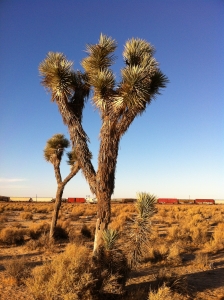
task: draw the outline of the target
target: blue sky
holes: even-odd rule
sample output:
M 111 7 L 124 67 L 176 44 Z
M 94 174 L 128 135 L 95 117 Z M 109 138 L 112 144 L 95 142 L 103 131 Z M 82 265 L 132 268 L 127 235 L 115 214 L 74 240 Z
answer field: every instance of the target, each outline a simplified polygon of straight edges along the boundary
M 157 59 L 163 72 L 169 77 L 170 82 L 157 99 L 148 107 L 146 112 L 135 120 L 121 141 L 117 167 L 115 189 L 113 197 L 136 197 L 136 192 L 147 191 L 160 197 L 224 199 L 224 85 L 224 2 L 220 0 L 97 0 L 0 0 L 0 108 L 1 112 L 0 125 L 0 194 L 10 196 L 55 197 L 56 183 L 52 166 L 43 159 L 43 150 L 47 139 L 56 133 L 63 133 L 69 138 L 67 129 L 63 124 L 56 105 L 50 102 L 50 96 L 41 85 L 37 67 L 49 51 L 63 52 L 69 60 L 74 61 L 74 69 L 81 69 L 80 60 L 87 55 L 84 50 L 87 43 L 97 43 L 101 32 L 114 38 L 119 44 L 116 52 L 117 60 L 113 68 L 119 82 L 120 70 L 123 66 L 122 53 L 125 42 L 132 37 L 138 37 L 146 40 L 155 46 Z M 84 112 L 84 127 L 91 141 L 90 148 L 93 154 L 93 164 L 97 170 L 98 138 L 101 123 L 98 114 L 89 101 Z M 91 192 L 81 172 L 65 187 L 64 197 L 84 197 Z M 69 168 L 64 159 L 61 166 L 63 178 L 68 174 Z

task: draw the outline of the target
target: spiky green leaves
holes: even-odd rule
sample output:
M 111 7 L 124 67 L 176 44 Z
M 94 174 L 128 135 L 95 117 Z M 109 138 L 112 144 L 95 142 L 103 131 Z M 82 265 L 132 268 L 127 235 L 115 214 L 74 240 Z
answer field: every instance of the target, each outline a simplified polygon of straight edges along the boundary
M 74 166 L 74 165 L 77 161 L 77 157 L 75 149 L 73 147 L 72 151 L 66 153 L 68 158 L 67 162 L 71 167 Z
M 150 219 L 155 212 L 156 212 L 155 205 L 157 199 L 155 196 L 148 193 L 138 193 L 137 200 L 135 206 L 136 207 L 137 215 L 134 219 L 132 224 L 132 228 L 130 234 L 130 240 L 129 238 L 131 252 L 130 263 L 131 267 L 136 267 L 143 255 L 145 250 L 147 249 L 150 236 Z
M 44 151 L 44 157 L 47 162 L 49 162 L 53 163 L 52 159 L 55 157 L 57 157 L 60 161 L 64 152 L 64 149 L 69 147 L 70 143 L 69 143 L 68 139 L 65 138 L 63 134 L 54 134 L 47 142 Z
M 113 63 L 115 59 L 113 52 L 115 51 L 116 47 L 116 42 L 110 37 L 104 36 L 106 35 L 101 34 L 100 37 L 98 44 L 92 45 L 90 45 L 90 44 L 86 46 L 87 50 L 87 52 L 89 55 L 88 57 L 82 60 L 82 65 L 86 72 L 91 76 L 99 70 L 106 69 L 110 67 Z
M 128 40 L 125 45 L 123 55 L 125 63 L 125 67 L 121 71 L 122 78 L 120 84 L 116 87 L 115 77 L 113 73 L 109 68 L 113 63 L 115 59 L 114 52 L 116 48 L 116 42 L 111 38 L 101 34 L 98 44 L 92 45 L 87 45 L 87 49 L 88 57 L 82 60 L 82 65 L 89 77 L 89 83 L 94 89 L 93 101 L 96 106 L 102 113 L 107 109 L 117 114 L 128 111 L 132 114 L 138 115 L 144 111 L 146 107 L 160 90 L 160 89 L 165 87 L 168 81 L 165 75 L 159 70 L 158 63 L 153 56 L 155 49 L 151 44 L 139 38 Z
M 126 65 L 126 66 L 122 71 L 122 81 L 119 87 L 119 92 L 122 97 L 117 98 L 115 102 L 116 109 L 119 106 L 132 111 L 137 115 L 142 112 L 146 108 L 146 104 L 150 104 L 151 100 L 155 97 L 155 94 L 159 92 L 159 89 L 165 87 L 167 80 L 166 75 L 160 76 L 160 77 L 155 74 L 162 74 L 158 67 L 158 63 L 153 56 L 154 52 L 154 47 L 147 42 L 143 40 L 139 39 L 131 39 L 126 43 L 123 55 Z
M 114 93 L 115 83 L 115 77 L 113 73 L 109 68 L 114 62 L 115 58 L 113 54 L 116 48 L 116 42 L 111 38 L 101 34 L 98 44 L 92 45 L 87 45 L 87 52 L 89 56 L 82 60 L 82 65 L 88 75 L 89 80 L 89 84 L 94 87 L 94 92 L 93 101 L 95 105 L 101 112 L 105 110 L 106 104 L 111 98 Z
M 67 97 L 71 95 L 71 86 L 74 79 L 72 76 L 72 72 L 71 68 L 73 64 L 72 62 L 67 60 L 64 54 L 58 53 L 49 52 L 46 58 L 39 66 L 39 71 L 42 78 L 42 85 L 48 89 L 52 94 L 51 100 L 53 101 L 62 97 Z
M 116 230 L 110 229 L 106 229 L 108 230 L 104 230 L 102 235 L 104 242 L 104 246 L 106 250 L 113 250 L 114 248 L 115 243 L 118 237 L 118 232 Z
M 147 58 L 148 60 L 151 58 L 155 51 L 154 47 L 144 40 L 140 39 L 136 39 L 132 38 L 132 39 L 127 41 L 124 48 L 123 56 L 125 61 L 127 65 L 134 66 L 146 66 L 147 64 Z
M 157 200 L 157 197 L 154 195 L 148 193 L 142 192 L 137 194 L 137 200 L 135 204 L 136 209 L 139 217 L 143 219 L 149 219 L 156 211 L 155 205 Z

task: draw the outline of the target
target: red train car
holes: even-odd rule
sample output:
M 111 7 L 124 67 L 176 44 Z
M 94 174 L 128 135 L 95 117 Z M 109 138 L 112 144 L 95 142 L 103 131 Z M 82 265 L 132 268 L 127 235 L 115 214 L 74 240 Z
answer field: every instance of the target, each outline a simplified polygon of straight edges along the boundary
M 160 204 L 178 204 L 178 199 L 176 198 L 158 198 L 157 203 Z
M 195 199 L 195 204 L 209 204 L 210 205 L 215 204 L 215 200 L 213 199 Z
M 68 198 L 68 203 L 85 203 L 86 202 L 85 198 Z

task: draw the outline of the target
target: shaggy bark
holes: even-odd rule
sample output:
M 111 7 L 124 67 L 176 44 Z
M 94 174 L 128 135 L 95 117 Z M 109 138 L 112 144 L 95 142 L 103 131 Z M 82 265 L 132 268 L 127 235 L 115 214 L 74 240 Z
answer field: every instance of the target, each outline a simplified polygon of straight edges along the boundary
M 97 255 L 99 249 L 102 244 L 102 235 L 103 231 L 107 229 L 109 222 L 110 224 L 111 210 L 111 197 L 113 193 L 114 189 L 115 175 L 119 143 L 114 127 L 110 125 L 109 119 L 105 118 L 100 134 L 101 140 L 99 155 L 98 160 L 98 171 L 96 177 L 96 194 L 98 202 L 98 210 L 96 226 L 93 255 Z
M 57 100 L 58 107 L 61 114 L 64 122 L 68 127 L 69 132 L 72 143 L 75 147 L 78 160 L 80 168 L 81 168 L 85 178 L 89 184 L 91 192 L 96 195 L 96 174 L 93 166 L 91 160 L 92 156 L 87 143 L 89 141 L 88 137 L 82 127 L 79 120 L 81 116 L 76 116 L 73 110 L 69 106 L 65 99 Z

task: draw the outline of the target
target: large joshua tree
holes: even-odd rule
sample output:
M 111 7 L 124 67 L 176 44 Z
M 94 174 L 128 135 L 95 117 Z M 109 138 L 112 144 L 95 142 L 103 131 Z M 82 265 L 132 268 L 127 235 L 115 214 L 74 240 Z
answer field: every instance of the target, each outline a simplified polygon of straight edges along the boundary
M 50 230 L 50 239 L 54 238 L 55 229 L 61 204 L 63 192 L 66 184 L 75 176 L 80 169 L 79 165 L 76 158 L 75 150 L 73 149 L 72 151 L 67 153 L 68 159 L 67 163 L 70 165 L 71 169 L 69 174 L 63 181 L 62 179 L 60 169 L 61 160 L 65 150 L 70 145 L 69 140 L 65 138 L 63 134 L 56 134 L 48 140 L 45 147 L 44 152 L 44 157 L 46 161 L 52 163 L 54 170 L 57 183 L 57 189 L 55 203 Z
M 68 61 L 64 55 L 60 53 L 48 53 L 47 58 L 40 64 L 39 69 L 42 79 L 42 84 L 51 92 L 53 101 L 56 101 L 64 122 L 68 127 L 71 140 L 76 149 L 77 159 L 91 190 L 96 196 L 98 200 L 98 211 L 94 247 L 94 253 L 97 253 L 99 248 L 102 243 L 102 237 L 103 231 L 107 228 L 110 221 L 110 200 L 114 190 L 115 174 L 119 145 L 120 140 L 136 117 L 142 114 L 151 102 L 160 92 L 161 88 L 165 88 L 168 78 L 160 71 L 158 63 L 153 56 L 155 51 L 154 47 L 144 40 L 138 38 L 129 40 L 125 43 L 123 54 L 124 62 L 124 66 L 121 70 L 121 80 L 117 83 L 113 72 L 110 68 L 115 60 L 114 52 L 117 46 L 116 41 L 111 38 L 101 34 L 98 44 L 87 45 L 87 50 L 88 56 L 82 60 L 82 67 L 86 70 L 84 74 L 72 70 L 72 62 Z M 84 103 L 85 98 L 89 95 L 89 89 L 92 89 L 92 103 L 98 109 L 102 122 L 100 133 L 100 147 L 98 157 L 98 167 L 96 172 L 92 166 L 90 152 L 88 146 L 88 138 L 82 126 L 81 120 Z

